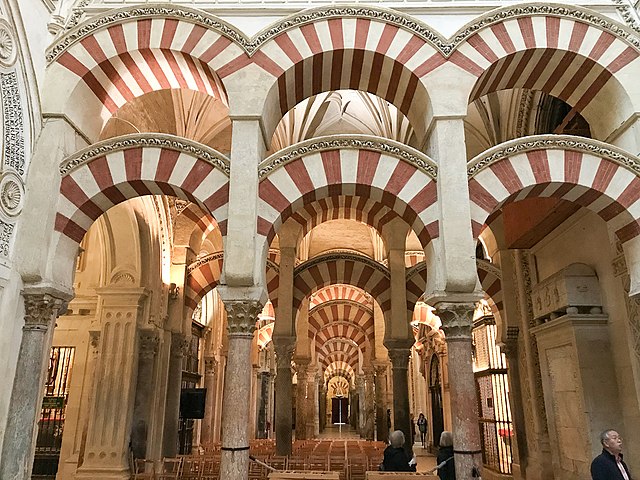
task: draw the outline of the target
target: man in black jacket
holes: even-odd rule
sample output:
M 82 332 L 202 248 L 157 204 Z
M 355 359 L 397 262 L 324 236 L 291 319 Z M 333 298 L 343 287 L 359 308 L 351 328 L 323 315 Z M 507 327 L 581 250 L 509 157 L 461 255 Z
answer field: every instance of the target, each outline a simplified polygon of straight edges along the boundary
M 623 461 L 622 453 L 622 439 L 616 430 L 609 429 L 604 431 L 600 436 L 600 440 L 603 447 L 602 453 L 594 459 L 591 465 L 591 472 L 592 480 L 633 480 L 629 471 L 626 465 Z

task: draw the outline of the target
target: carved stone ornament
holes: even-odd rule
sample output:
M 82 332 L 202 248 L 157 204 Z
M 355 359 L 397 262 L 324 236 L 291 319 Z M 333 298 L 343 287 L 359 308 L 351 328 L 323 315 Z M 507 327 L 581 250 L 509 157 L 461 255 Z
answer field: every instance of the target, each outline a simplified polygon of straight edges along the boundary
M 216 357 L 205 357 L 204 360 L 205 374 L 208 375 L 215 375 L 217 371 L 218 363 L 218 361 L 214 358 Z
M 22 330 L 37 330 L 46 331 L 52 326 L 59 311 L 63 307 L 64 300 L 54 297 L 49 294 L 23 294 L 25 306 L 25 317 L 24 315 L 25 324 Z
M 224 302 L 225 309 L 227 313 L 228 334 L 231 336 L 252 336 L 255 329 L 255 324 L 259 314 L 262 310 L 263 306 L 261 302 L 256 300 L 232 300 Z
M 363 135 L 356 136 L 352 135 L 333 135 L 335 136 L 316 138 L 298 143 L 274 154 L 260 163 L 258 175 L 261 179 L 277 169 L 302 156 L 329 150 L 342 149 L 359 149 L 370 150 L 396 157 L 409 163 L 425 173 L 433 179 L 437 179 L 437 166 L 435 162 L 423 153 L 408 146 L 392 140 Z
M 17 57 L 16 52 L 16 45 L 12 29 L 6 21 L 0 19 L 0 65 L 7 67 L 12 66 L 15 62 Z
M 159 349 L 160 339 L 157 330 L 143 329 L 139 331 L 139 353 L 142 358 L 149 359 L 154 357 L 158 353 Z
M 185 335 L 177 333 L 172 333 L 171 348 L 171 355 L 177 358 L 181 358 L 188 352 L 190 345 L 190 341 Z
M 17 75 L 15 71 L 7 73 L 0 73 L 0 88 L 2 99 L 2 109 L 4 134 L 3 165 L 23 175 L 25 166 L 25 153 L 24 118 L 23 109 Z
M 530 151 L 555 149 L 576 151 L 604 158 L 624 167 L 636 174 L 640 174 L 640 158 L 614 146 L 596 140 L 566 135 L 537 135 L 508 141 L 490 149 L 469 161 L 467 174 L 470 179 L 486 168 L 499 161 L 512 156 Z
M 456 341 L 471 341 L 471 334 L 475 305 L 472 303 L 439 303 L 436 307 L 436 313 L 440 318 L 442 322 L 442 329 L 445 334 L 445 338 L 447 342 Z
M 391 363 L 393 369 L 408 369 L 408 365 L 409 359 L 411 352 L 411 348 L 388 348 L 388 352 Z
M 0 207 L 5 214 L 10 217 L 15 217 L 22 211 L 24 200 L 24 188 L 21 178 L 10 172 L 7 173 L 5 173 L 0 181 Z
M 276 356 L 276 361 L 277 369 L 284 369 L 291 368 L 291 361 L 293 354 L 295 350 L 295 338 L 291 338 L 287 337 L 283 338 L 274 337 L 273 340 Z

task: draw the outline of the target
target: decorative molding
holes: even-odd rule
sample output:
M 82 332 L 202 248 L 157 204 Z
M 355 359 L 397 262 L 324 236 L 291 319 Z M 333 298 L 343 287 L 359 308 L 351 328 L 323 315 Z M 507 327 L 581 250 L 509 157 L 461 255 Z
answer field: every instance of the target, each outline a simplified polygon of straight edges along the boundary
M 0 88 L 2 99 L 2 107 L 4 131 L 4 146 L 3 153 L 4 157 L 3 162 L 4 166 L 13 169 L 21 175 L 24 175 L 25 155 L 25 144 L 24 133 L 23 112 L 16 71 L 12 71 L 11 73 L 0 73 Z
M 488 272 L 496 277 L 501 280 L 502 278 L 502 273 L 500 269 L 489 261 L 480 259 L 476 259 L 476 264 L 478 269 Z
M 616 6 L 616 10 L 617 10 L 627 26 L 632 29 L 638 34 L 640 34 L 640 25 L 638 15 L 633 6 L 632 3 L 627 0 L 611 0 Z
M 509 141 L 492 148 L 469 161 L 467 174 L 470 179 L 486 168 L 499 161 L 521 153 L 537 150 L 555 149 L 570 150 L 600 156 L 620 165 L 628 169 L 637 175 L 640 175 L 640 158 L 617 147 L 598 141 L 575 136 L 561 135 L 536 135 Z
M 133 134 L 116 137 L 97 143 L 78 152 L 65 159 L 59 166 L 61 175 L 65 176 L 81 166 L 98 157 L 111 153 L 134 148 L 161 148 L 173 150 L 191 155 L 208 163 L 229 177 L 230 171 L 230 160 L 220 152 L 197 142 L 173 135 L 156 133 L 150 134 Z
M 257 300 L 228 300 L 223 302 L 227 315 L 228 335 L 231 337 L 241 337 L 245 336 L 252 337 L 255 329 L 255 325 L 259 314 L 263 308 L 263 304 Z
M 206 264 L 213 260 L 218 260 L 224 257 L 224 252 L 220 251 L 221 252 L 216 252 L 205 256 L 198 259 L 187 267 L 187 275 L 190 275 L 193 271 Z
M 343 253 L 331 253 L 318 256 L 301 264 L 294 269 L 294 277 L 303 271 L 316 265 L 327 262 L 342 260 L 350 260 L 356 262 L 363 263 L 375 269 L 384 275 L 385 277 L 390 278 L 390 274 L 389 270 L 379 263 L 363 255 Z
M 19 215 L 22 210 L 24 201 L 24 196 L 25 192 L 23 183 L 20 177 L 11 172 L 6 172 L 0 181 L 0 210 L 8 216 L 13 217 Z
M 325 137 L 318 137 L 301 142 L 286 148 L 272 155 L 260 163 L 258 173 L 260 180 L 279 168 L 301 157 L 330 150 L 343 149 L 371 150 L 393 156 L 411 164 L 435 180 L 437 176 L 437 164 L 427 156 L 419 151 L 401 143 L 388 139 L 381 139 L 377 137 L 365 135 L 333 135 Z
M 164 4 L 149 6 L 133 6 L 107 12 L 91 18 L 81 25 L 79 21 L 90 0 L 82 0 L 74 10 L 67 24 L 71 30 L 50 47 L 46 53 L 47 63 L 52 63 L 65 51 L 80 40 L 96 31 L 130 19 L 171 17 L 212 29 L 232 40 L 250 56 L 259 50 L 261 46 L 288 30 L 325 19 L 340 18 L 363 18 L 376 20 L 399 27 L 419 37 L 439 51 L 443 56 L 448 57 L 469 37 L 484 28 L 509 19 L 534 16 L 550 16 L 568 18 L 604 29 L 626 42 L 640 49 L 640 39 L 636 34 L 636 30 L 586 8 L 565 5 L 536 3 L 504 7 L 488 12 L 465 25 L 449 38 L 444 37 L 429 26 L 410 15 L 387 8 L 357 5 L 326 6 L 308 9 L 285 18 L 259 32 L 250 39 L 231 25 L 216 17 L 199 10 L 173 4 Z
M 12 29 L 9 23 L 3 19 L 0 19 L 0 65 L 6 67 L 10 67 L 16 62 L 17 56 L 17 43 Z

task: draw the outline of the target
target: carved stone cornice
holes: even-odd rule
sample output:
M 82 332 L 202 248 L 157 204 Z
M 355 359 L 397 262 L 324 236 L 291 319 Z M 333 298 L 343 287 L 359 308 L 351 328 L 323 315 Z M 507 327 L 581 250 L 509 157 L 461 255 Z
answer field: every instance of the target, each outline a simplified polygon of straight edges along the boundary
M 365 135 L 333 135 L 331 136 L 315 138 L 298 143 L 277 152 L 260 163 L 258 174 L 261 179 L 268 176 L 274 171 L 296 159 L 304 156 L 329 150 L 344 149 L 364 149 L 378 152 L 393 156 L 414 166 L 432 178 L 437 179 L 437 166 L 435 162 L 423 153 L 404 144 L 388 139 L 381 139 L 377 137 Z
M 217 252 L 210 254 L 200 258 L 194 262 L 190 264 L 187 268 L 187 273 L 188 275 L 201 266 L 206 264 L 212 261 L 222 259 L 224 256 L 224 252 Z
M 513 359 L 513 360 L 517 359 L 518 347 L 519 330 L 520 330 L 518 326 L 507 326 L 506 339 L 501 346 L 501 350 L 510 360 Z
M 294 277 L 305 270 L 322 263 L 340 260 L 347 260 L 365 264 L 373 268 L 384 275 L 387 278 L 391 279 L 390 271 L 381 264 L 370 258 L 363 255 L 342 253 L 331 253 L 318 256 L 301 264 L 294 269 Z
M 62 161 L 59 168 L 61 175 L 65 175 L 94 159 L 108 154 L 133 148 L 141 148 L 145 147 L 170 149 L 193 156 L 209 164 L 224 174 L 229 178 L 230 172 L 230 160 L 223 154 L 207 146 L 191 140 L 173 135 L 156 133 L 150 134 L 145 133 L 125 135 L 104 140 L 81 150 Z
M 263 303 L 257 300 L 227 300 L 223 302 L 227 315 L 227 326 L 229 336 L 253 336 L 258 315 L 263 310 Z
M 386 8 L 360 5 L 352 5 L 326 6 L 308 9 L 285 18 L 259 32 L 251 39 L 229 24 L 218 18 L 202 11 L 172 4 L 164 5 L 136 6 L 110 10 L 102 15 L 97 15 L 78 25 L 83 13 L 82 7 L 88 4 L 88 0 L 82 0 L 79 8 L 75 9 L 66 27 L 74 27 L 65 35 L 56 41 L 46 52 L 46 60 L 48 64 L 53 62 L 69 48 L 80 41 L 86 36 L 115 24 L 145 18 L 174 18 L 183 20 L 217 32 L 233 41 L 251 57 L 261 46 L 287 30 L 325 19 L 338 18 L 364 18 L 378 20 L 405 30 L 423 39 L 446 57 L 450 56 L 462 42 L 478 31 L 497 23 L 513 18 L 535 16 L 551 16 L 569 18 L 604 29 L 630 44 L 640 48 L 639 31 L 634 25 L 630 28 L 592 10 L 574 6 L 540 3 L 526 4 L 506 7 L 490 11 L 467 24 L 460 29 L 450 38 L 446 38 L 426 24 L 410 15 Z M 625 10 L 622 15 L 629 24 Z
M 141 358 L 146 359 L 151 359 L 156 356 L 159 350 L 160 338 L 157 330 L 145 329 L 141 329 L 139 332 L 139 354 Z
M 609 160 L 632 171 L 636 175 L 640 174 L 640 158 L 615 146 L 591 139 L 566 135 L 537 135 L 517 139 L 505 142 L 482 153 L 468 162 L 467 174 L 470 179 L 486 168 L 499 161 L 521 153 L 537 150 L 553 149 L 570 150 L 598 156 Z
M 23 293 L 25 308 L 24 323 L 23 330 L 38 331 L 47 331 L 54 323 L 59 311 L 64 308 L 65 300 L 58 298 L 46 293 Z
M 440 318 L 442 322 L 442 329 L 445 334 L 445 339 L 447 342 L 456 341 L 471 341 L 471 335 L 475 305 L 471 303 L 451 303 L 441 302 L 436 305 L 436 313 Z

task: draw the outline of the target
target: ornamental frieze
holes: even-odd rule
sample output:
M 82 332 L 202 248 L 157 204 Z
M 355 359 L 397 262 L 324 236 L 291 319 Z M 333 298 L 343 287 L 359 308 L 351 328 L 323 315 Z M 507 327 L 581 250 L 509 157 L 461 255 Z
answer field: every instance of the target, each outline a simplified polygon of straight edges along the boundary
M 521 138 L 503 143 L 486 151 L 469 161 L 467 174 L 470 179 L 486 168 L 499 161 L 519 154 L 537 150 L 570 150 L 589 154 L 605 158 L 630 170 L 636 174 L 640 174 L 640 158 L 617 147 L 595 140 L 580 137 L 564 135 L 539 135 Z
M 95 158 L 116 152 L 136 148 L 159 148 L 173 150 L 190 155 L 208 163 L 223 173 L 228 177 L 230 173 L 230 161 L 226 156 L 209 147 L 187 139 L 167 134 L 157 134 L 133 134 L 112 138 L 98 143 L 82 150 L 64 160 L 59 167 L 60 173 L 64 176 Z
M 77 25 L 83 14 L 83 7 L 87 4 L 86 0 L 74 11 L 67 26 L 73 28 L 48 50 L 46 57 L 48 63 L 54 62 L 63 52 L 86 36 L 96 31 L 130 19 L 153 18 L 176 18 L 214 30 L 232 40 L 251 56 L 264 44 L 287 30 L 325 19 L 340 18 L 364 18 L 376 20 L 399 27 L 421 38 L 432 46 L 447 58 L 469 37 L 484 28 L 503 21 L 519 17 L 542 16 L 552 16 L 568 18 L 595 26 L 605 30 L 639 49 L 640 39 L 637 25 L 631 28 L 585 8 L 554 4 L 526 4 L 497 9 L 480 16 L 456 32 L 452 38 L 446 38 L 426 24 L 409 15 L 394 10 L 378 7 L 358 5 L 345 5 L 313 8 L 294 14 L 259 32 L 251 39 L 228 23 L 206 12 L 181 6 L 171 5 L 136 6 L 111 11 L 91 18 L 84 23 Z
M 22 103 L 20 97 L 17 74 L 14 70 L 13 72 L 0 74 L 0 88 L 2 100 L 3 127 L 4 135 L 3 164 L 19 173 L 20 175 L 24 175 L 25 155 L 24 122 Z
M 258 175 L 261 179 L 267 176 L 275 170 L 301 157 L 320 152 L 341 149 L 371 150 L 393 156 L 409 163 L 433 178 L 437 179 L 437 168 L 436 163 L 423 153 L 406 145 L 394 141 L 366 135 L 336 135 L 328 137 L 320 137 L 304 141 L 286 148 L 269 157 L 260 163 Z

